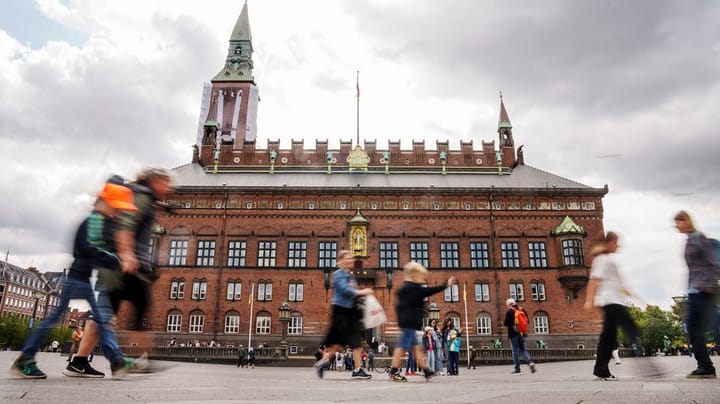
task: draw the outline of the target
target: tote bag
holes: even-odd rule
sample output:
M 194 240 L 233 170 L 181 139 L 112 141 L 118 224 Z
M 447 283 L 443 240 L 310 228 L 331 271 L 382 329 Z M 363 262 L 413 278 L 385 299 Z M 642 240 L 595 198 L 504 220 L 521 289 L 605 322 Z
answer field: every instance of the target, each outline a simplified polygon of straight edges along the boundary
M 386 315 L 383 308 L 375 297 L 374 295 L 366 295 L 365 299 L 363 311 L 363 323 L 366 329 L 371 329 L 377 327 L 381 325 L 387 321 Z

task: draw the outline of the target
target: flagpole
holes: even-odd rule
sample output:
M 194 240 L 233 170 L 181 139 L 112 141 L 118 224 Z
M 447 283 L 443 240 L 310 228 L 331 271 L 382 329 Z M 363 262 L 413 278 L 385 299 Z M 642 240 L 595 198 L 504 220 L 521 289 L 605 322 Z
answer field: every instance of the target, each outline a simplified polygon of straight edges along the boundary
M 359 71 L 360 70 L 356 71 L 356 145 L 358 146 L 360 145 L 359 138 L 359 101 L 360 97 L 359 78 Z
M 250 305 L 249 325 L 248 336 L 248 349 L 252 348 L 251 342 L 252 328 L 252 324 L 254 301 L 254 282 L 251 283 Z
M 463 286 L 463 293 L 464 305 L 466 329 L 465 335 L 466 335 L 467 357 L 468 369 L 470 365 L 470 356 L 469 333 L 469 324 L 467 308 L 467 297 L 466 288 L 467 282 L 465 282 Z

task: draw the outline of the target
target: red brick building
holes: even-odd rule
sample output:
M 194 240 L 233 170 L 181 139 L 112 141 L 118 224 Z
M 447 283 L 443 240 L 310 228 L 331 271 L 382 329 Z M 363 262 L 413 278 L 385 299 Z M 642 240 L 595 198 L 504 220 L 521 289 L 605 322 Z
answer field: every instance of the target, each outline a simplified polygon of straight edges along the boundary
M 608 188 L 595 188 L 525 165 L 522 148 L 515 148 L 513 129 L 501 98 L 497 141 L 481 141 L 478 150 L 471 139 L 453 150 L 447 142 L 437 142 L 434 150 L 426 150 L 424 142 L 413 142 L 411 149 L 402 149 L 400 142 L 390 142 L 386 150 L 373 142 L 341 141 L 339 149 L 329 150 L 327 141 L 319 141 L 309 150 L 302 141 L 293 141 L 290 149 L 281 149 L 279 140 L 269 140 L 266 150 L 256 147 L 255 118 L 258 102 L 252 59 L 253 47 L 246 4 L 230 37 L 228 55 L 223 68 L 205 88 L 197 143 L 191 164 L 177 168 L 177 190 L 168 201 L 178 206 L 174 214 L 160 214 L 154 247 L 160 278 L 153 286 L 153 305 L 147 326 L 158 333 L 158 342 L 212 339 L 225 344 L 247 344 L 249 331 L 254 343 L 278 344 L 286 330 L 288 344 L 302 352 L 313 352 L 327 328 L 332 297 L 331 278 L 338 249 L 349 249 L 356 256 L 355 271 L 361 287 L 373 287 L 390 320 L 382 326 L 367 332 L 368 340 L 372 335 L 393 345 L 399 330 L 394 313 L 395 293 L 402 282 L 402 266 L 411 259 L 422 263 L 430 270 L 429 284 L 438 284 L 453 274 L 459 279 L 459 286 L 429 299 L 428 316 L 451 317 L 461 324 L 474 347 L 490 346 L 498 338 L 508 347 L 502 322 L 506 299 L 513 296 L 531 315 L 530 345 L 543 340 L 551 347 L 594 346 L 601 318 L 582 309 L 591 258 L 588 250 L 603 231 L 603 198 Z M 280 321 L 280 305 L 286 301 L 291 310 L 287 328 Z M 467 293 L 467 318 L 463 295 Z

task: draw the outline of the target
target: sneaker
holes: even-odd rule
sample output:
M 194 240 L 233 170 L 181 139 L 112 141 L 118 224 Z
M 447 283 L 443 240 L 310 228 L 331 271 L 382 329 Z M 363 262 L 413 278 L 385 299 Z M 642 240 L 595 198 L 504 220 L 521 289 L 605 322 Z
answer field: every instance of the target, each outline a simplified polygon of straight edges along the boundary
M 132 365 L 128 373 L 154 373 L 154 371 L 149 360 L 148 352 L 144 352 L 141 356 L 132 360 Z
M 531 372 L 531 373 L 535 373 L 536 371 L 536 367 L 534 363 L 530 363 L 529 365 Z
M 73 360 L 66 368 L 62 373 L 66 376 L 71 377 L 94 378 L 102 378 L 106 375 L 101 372 L 94 369 L 88 362 L 84 362 Z
M 325 359 L 321 359 L 314 364 L 315 370 L 316 368 L 316 373 L 320 379 L 322 379 L 324 374 L 324 371 L 328 369 L 329 367 L 329 360 Z
M 520 369 L 515 369 L 512 373 L 511 371 L 511 375 L 520 375 L 522 374 Z
M 407 382 L 407 378 L 403 376 L 398 372 L 390 375 L 390 379 L 391 381 L 400 382 Z
M 716 373 L 714 369 L 710 370 L 704 370 L 696 369 L 687 375 L 686 378 L 695 379 L 705 379 L 716 378 Z
M 354 371 L 353 370 L 352 375 L 351 374 L 352 379 L 371 379 L 372 375 L 366 373 L 363 368 L 358 369 L 360 370 Z
M 32 359 L 25 359 L 17 358 L 13 363 L 10 369 L 10 371 L 20 377 L 28 379 L 46 379 L 47 375 L 37 367 L 36 362 Z
M 122 377 L 130 373 L 140 373 L 147 369 L 149 365 L 147 358 L 147 354 L 143 354 L 140 358 L 134 359 L 124 357 L 120 360 L 116 362 L 111 364 L 112 377 L 117 378 Z
M 432 370 L 428 368 L 425 368 L 423 371 L 425 379 L 428 380 L 435 376 L 435 372 Z
M 609 381 L 614 381 L 618 380 L 614 375 L 602 376 L 596 375 L 595 373 L 596 380 Z

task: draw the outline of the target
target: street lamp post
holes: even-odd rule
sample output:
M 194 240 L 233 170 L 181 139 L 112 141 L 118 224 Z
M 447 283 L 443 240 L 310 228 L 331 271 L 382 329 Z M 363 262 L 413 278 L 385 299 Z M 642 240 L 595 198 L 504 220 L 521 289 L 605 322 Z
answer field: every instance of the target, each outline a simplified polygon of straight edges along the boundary
M 33 328 L 35 319 L 37 312 L 39 300 L 44 296 L 42 293 L 35 291 L 32 293 L 32 297 L 35 299 L 33 313 L 32 312 L 32 317 L 30 318 L 29 327 L 31 329 Z
M 282 347 L 287 348 L 288 343 L 286 338 L 287 334 L 288 322 L 289 324 L 292 309 L 285 300 L 279 307 L 279 319 L 282 325 L 282 335 L 280 343 Z

